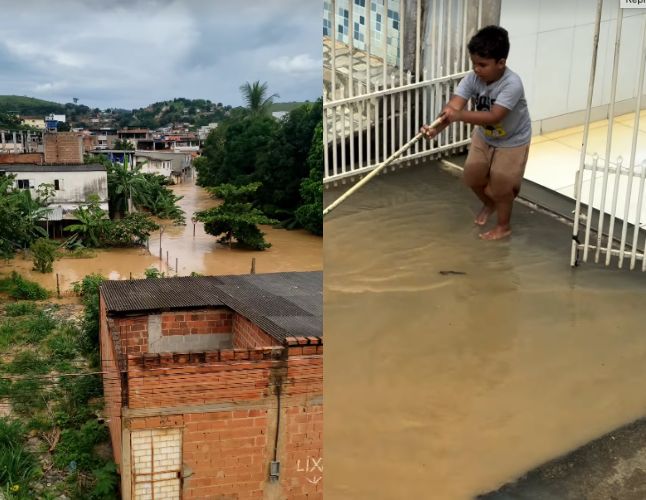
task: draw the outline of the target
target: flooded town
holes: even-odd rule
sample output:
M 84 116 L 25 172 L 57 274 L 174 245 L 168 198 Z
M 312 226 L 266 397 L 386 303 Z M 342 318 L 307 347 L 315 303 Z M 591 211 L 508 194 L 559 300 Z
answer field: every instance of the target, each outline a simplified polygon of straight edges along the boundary
M 3 3 L 0 31 L 0 500 L 646 500 L 646 308 L 646 0 L 274 0 L 251 2 L 180 0 L 78 1 Z

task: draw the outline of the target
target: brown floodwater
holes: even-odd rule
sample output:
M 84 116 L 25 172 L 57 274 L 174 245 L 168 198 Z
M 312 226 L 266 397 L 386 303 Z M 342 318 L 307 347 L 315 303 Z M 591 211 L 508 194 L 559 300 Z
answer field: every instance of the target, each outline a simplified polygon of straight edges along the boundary
M 111 279 L 143 278 L 145 269 L 153 267 L 169 275 L 188 275 L 192 272 L 209 275 L 250 273 L 252 258 L 255 258 L 255 269 L 256 273 L 322 270 L 322 239 L 303 230 L 292 230 L 276 229 L 269 226 L 260 226 L 272 246 L 266 251 L 254 251 L 238 249 L 218 244 L 215 237 L 205 233 L 201 223 L 196 224 L 194 238 L 191 218 L 193 213 L 218 204 L 206 191 L 189 180 L 183 184 L 172 186 L 174 193 L 184 197 L 179 204 L 186 214 L 187 226 L 176 226 L 166 221 L 159 221 L 164 225 L 161 239 L 162 259 L 159 258 L 160 238 L 159 231 L 152 234 L 150 240 L 150 249 L 140 248 L 97 250 L 95 257 L 86 259 L 62 259 L 55 261 L 53 273 L 43 274 L 31 270 L 33 262 L 19 257 L 10 261 L 0 261 L 0 275 L 16 270 L 29 279 L 36 281 L 51 290 L 56 290 L 56 273 L 59 277 L 61 290 L 68 290 L 72 282 L 80 280 L 89 273 L 99 273 Z
M 376 178 L 327 216 L 324 227 L 325 276 L 325 413 L 326 499 L 416 499 L 465 500 L 496 488 L 540 464 L 565 453 L 621 425 L 646 414 L 645 274 L 589 265 L 574 269 L 569 266 L 571 228 L 517 203 L 513 214 L 514 233 L 508 241 L 482 242 L 472 221 L 478 204 L 456 178 L 430 163 Z

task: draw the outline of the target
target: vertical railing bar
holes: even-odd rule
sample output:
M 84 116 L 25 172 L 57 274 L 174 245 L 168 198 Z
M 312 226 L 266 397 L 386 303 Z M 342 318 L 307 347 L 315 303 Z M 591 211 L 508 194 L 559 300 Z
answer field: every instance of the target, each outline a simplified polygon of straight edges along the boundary
M 427 89 L 422 89 L 422 111 L 423 113 L 422 124 L 426 124 L 430 123 L 428 116 L 428 94 Z M 422 150 L 426 152 L 429 148 L 428 141 L 417 141 L 422 143 Z M 427 71 L 425 68 L 423 71 L 423 79 L 426 80 Z
M 349 0 L 349 26 L 350 30 L 349 37 L 349 71 L 348 94 L 349 98 L 354 96 L 354 12 L 354 0 Z M 354 142 L 355 138 L 354 133 L 354 119 L 355 115 L 354 110 L 355 106 L 352 102 L 347 108 L 349 113 L 350 134 L 349 139 L 350 171 L 354 170 Z
M 644 73 L 646 66 L 646 16 L 644 16 L 644 21 L 642 31 L 642 48 L 640 66 L 640 70 L 638 80 L 637 95 L 635 111 L 635 123 L 633 129 L 633 133 L 630 156 L 629 169 L 629 175 L 625 207 L 624 222 L 622 229 L 621 245 L 619 259 L 619 267 L 621 267 L 623 261 L 624 247 L 628 221 L 630 200 L 632 192 L 632 185 L 634 174 L 636 149 L 637 145 L 639 130 L 639 120 L 641 109 L 641 101 L 643 93 L 644 77 Z
M 591 65 L 585 119 L 582 146 L 575 188 L 575 213 L 573 225 L 573 229 L 570 266 L 575 266 L 578 243 L 578 235 L 580 211 L 581 207 L 580 198 L 583 179 L 585 157 L 587 146 L 594 83 L 595 77 L 601 17 L 601 12 L 603 0 L 598 0 L 593 41 L 593 55 Z
M 608 127 L 607 134 L 604 165 L 601 202 L 599 212 L 596 252 L 595 253 L 595 262 L 598 262 L 601 248 L 601 240 L 603 232 L 603 224 L 605 212 L 605 202 L 612 141 L 615 112 L 614 108 L 615 104 L 618 72 L 620 44 L 624 9 L 619 9 L 617 24 L 614 56 L 613 63 L 611 89 L 611 93 L 609 105 Z
M 434 79 L 436 75 L 435 67 L 436 63 L 435 50 L 436 45 L 435 42 L 436 33 L 435 24 L 435 20 L 436 0 L 430 0 L 432 3 L 431 14 L 430 19 L 428 23 L 429 29 L 431 30 L 430 37 L 430 44 L 429 48 L 430 58 L 430 67 L 431 79 Z M 417 0 L 419 4 L 420 0 Z
M 336 0 L 331 0 L 332 12 L 332 28 L 331 51 L 331 100 L 336 101 L 336 45 L 337 31 L 336 8 Z M 332 114 L 332 125 L 330 131 L 332 135 L 332 164 L 333 175 L 338 175 L 337 139 L 336 106 L 331 107 Z
M 396 117 L 395 106 L 395 93 L 391 94 L 390 102 L 391 124 L 391 129 L 390 133 L 391 137 L 391 154 L 397 150 L 396 145 L 396 136 L 397 138 L 396 129 L 396 125 L 395 121 Z M 395 75 L 391 73 L 391 88 L 395 88 Z
M 480 30 L 478 29 L 482 28 L 482 13 L 483 9 L 482 8 L 483 0 L 479 0 L 478 3 L 478 14 L 477 29 Z
M 332 152 L 333 168 L 333 175 L 339 175 L 338 168 L 338 164 L 337 141 L 337 121 L 336 112 L 337 106 L 332 106 L 332 116 L 333 128 L 332 132 L 333 144 Z
M 366 8 L 366 23 L 367 29 L 366 56 L 367 60 L 366 65 L 366 93 L 369 94 L 371 90 L 371 34 L 372 30 L 371 23 L 371 0 L 367 1 L 368 8 Z M 371 109 L 373 102 L 370 97 L 366 102 L 367 125 L 366 144 L 366 166 L 371 166 L 372 138 L 372 134 Z
M 404 57 L 403 50 L 405 38 L 405 13 L 404 0 L 399 0 L 399 21 L 400 31 L 398 44 L 399 50 L 399 87 L 402 87 L 404 83 L 404 76 L 403 61 Z M 404 124 L 404 93 L 400 89 L 399 96 L 399 140 L 398 149 L 404 145 L 404 138 L 403 134 Z
M 324 109 L 323 116 L 323 133 L 324 155 L 324 178 L 328 178 L 330 176 L 329 167 L 329 154 L 328 133 L 328 129 L 329 121 L 328 117 L 329 111 L 328 109 Z
M 421 4 L 422 0 L 417 0 L 416 5 L 416 40 L 415 63 L 415 81 L 418 82 L 419 80 L 421 52 L 421 46 L 420 48 L 421 40 Z
M 583 254 L 583 261 L 587 262 L 588 251 L 590 235 L 592 213 L 593 209 L 594 192 L 596 175 L 597 173 L 598 160 L 598 156 L 596 153 L 593 155 L 592 170 L 592 175 L 590 185 L 589 196 L 587 206 L 587 214 L 586 219 L 585 234 Z
M 346 144 L 347 140 L 346 135 L 346 110 L 348 107 L 347 103 L 340 106 L 340 135 L 339 139 L 341 150 L 341 173 L 347 173 L 346 164 Z M 346 86 L 340 84 L 340 89 L 342 98 L 345 97 Z
M 416 0 L 416 41 L 415 64 L 415 83 L 420 82 L 421 54 L 421 4 L 422 0 Z M 414 90 L 415 100 L 414 116 L 415 122 L 414 128 L 416 134 L 420 128 L 419 117 L 419 90 Z M 420 141 L 416 141 L 414 149 L 415 154 L 419 152 L 420 145 Z M 412 117 L 410 111 L 411 104 L 409 101 L 409 112 L 408 119 L 409 125 Z M 412 136 L 409 128 L 407 139 L 410 140 Z M 410 71 L 409 74 L 409 84 L 411 83 L 410 78 Z M 411 96 L 409 92 L 409 100 Z M 418 161 L 416 158 L 416 164 Z
M 410 87 L 407 91 L 407 121 L 406 119 L 407 127 L 407 138 L 411 139 L 411 120 L 412 114 L 411 116 L 412 99 Z M 407 82 L 409 86 L 411 83 L 412 77 L 410 70 L 407 73 Z M 408 155 L 408 153 L 405 154 Z
M 619 183 L 623 166 L 623 159 L 620 155 L 617 159 L 617 163 L 615 172 L 615 176 L 610 220 L 609 221 L 609 233 L 606 251 L 606 257 L 605 264 L 607 267 L 610 263 L 612 252 L 611 254 L 611 249 L 613 241 L 614 230 L 618 197 Z
M 387 75 L 388 71 L 388 26 L 389 22 L 388 17 L 388 0 L 384 0 L 382 16 L 383 55 L 383 89 L 388 91 L 388 79 Z M 382 157 L 384 160 L 389 156 L 387 147 L 388 147 L 387 127 L 388 125 L 388 110 L 387 106 L 388 102 L 388 98 L 384 95 L 382 102 L 383 112 L 382 123 L 383 145 L 383 155 Z
M 331 65 L 332 69 L 331 80 L 331 91 L 332 101 L 336 100 L 336 40 L 337 34 L 336 29 L 337 25 L 336 16 L 336 0 L 331 0 L 332 10 L 332 29 L 331 52 Z
M 644 183 L 646 176 L 646 161 L 642 161 L 641 165 L 640 178 L 638 194 L 638 199 L 633 230 L 632 250 L 631 254 L 630 269 L 633 270 L 635 265 L 637 249 L 638 247 L 638 239 L 641 223 L 641 214 L 643 199 Z

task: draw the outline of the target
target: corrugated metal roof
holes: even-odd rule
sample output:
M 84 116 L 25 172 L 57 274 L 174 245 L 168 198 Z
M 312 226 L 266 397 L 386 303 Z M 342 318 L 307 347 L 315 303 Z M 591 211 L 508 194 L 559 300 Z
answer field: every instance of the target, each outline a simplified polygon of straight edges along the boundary
M 100 285 L 108 313 L 121 313 L 189 309 L 204 307 L 226 306 L 250 319 L 277 340 L 282 342 L 289 336 L 305 336 L 322 337 L 322 272 L 294 272 L 245 275 L 186 277 L 115 281 L 107 281 Z

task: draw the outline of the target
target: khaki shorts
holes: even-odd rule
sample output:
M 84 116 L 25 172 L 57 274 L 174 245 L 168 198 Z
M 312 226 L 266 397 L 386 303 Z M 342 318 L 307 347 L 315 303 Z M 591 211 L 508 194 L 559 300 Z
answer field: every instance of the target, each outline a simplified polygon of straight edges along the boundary
M 518 195 L 527 161 L 529 150 L 529 144 L 516 147 L 495 147 L 487 144 L 476 129 L 472 135 L 472 141 L 464 167 L 463 178 L 465 183 L 471 187 L 487 187 L 493 198 L 507 198 L 512 192 L 514 197 Z

